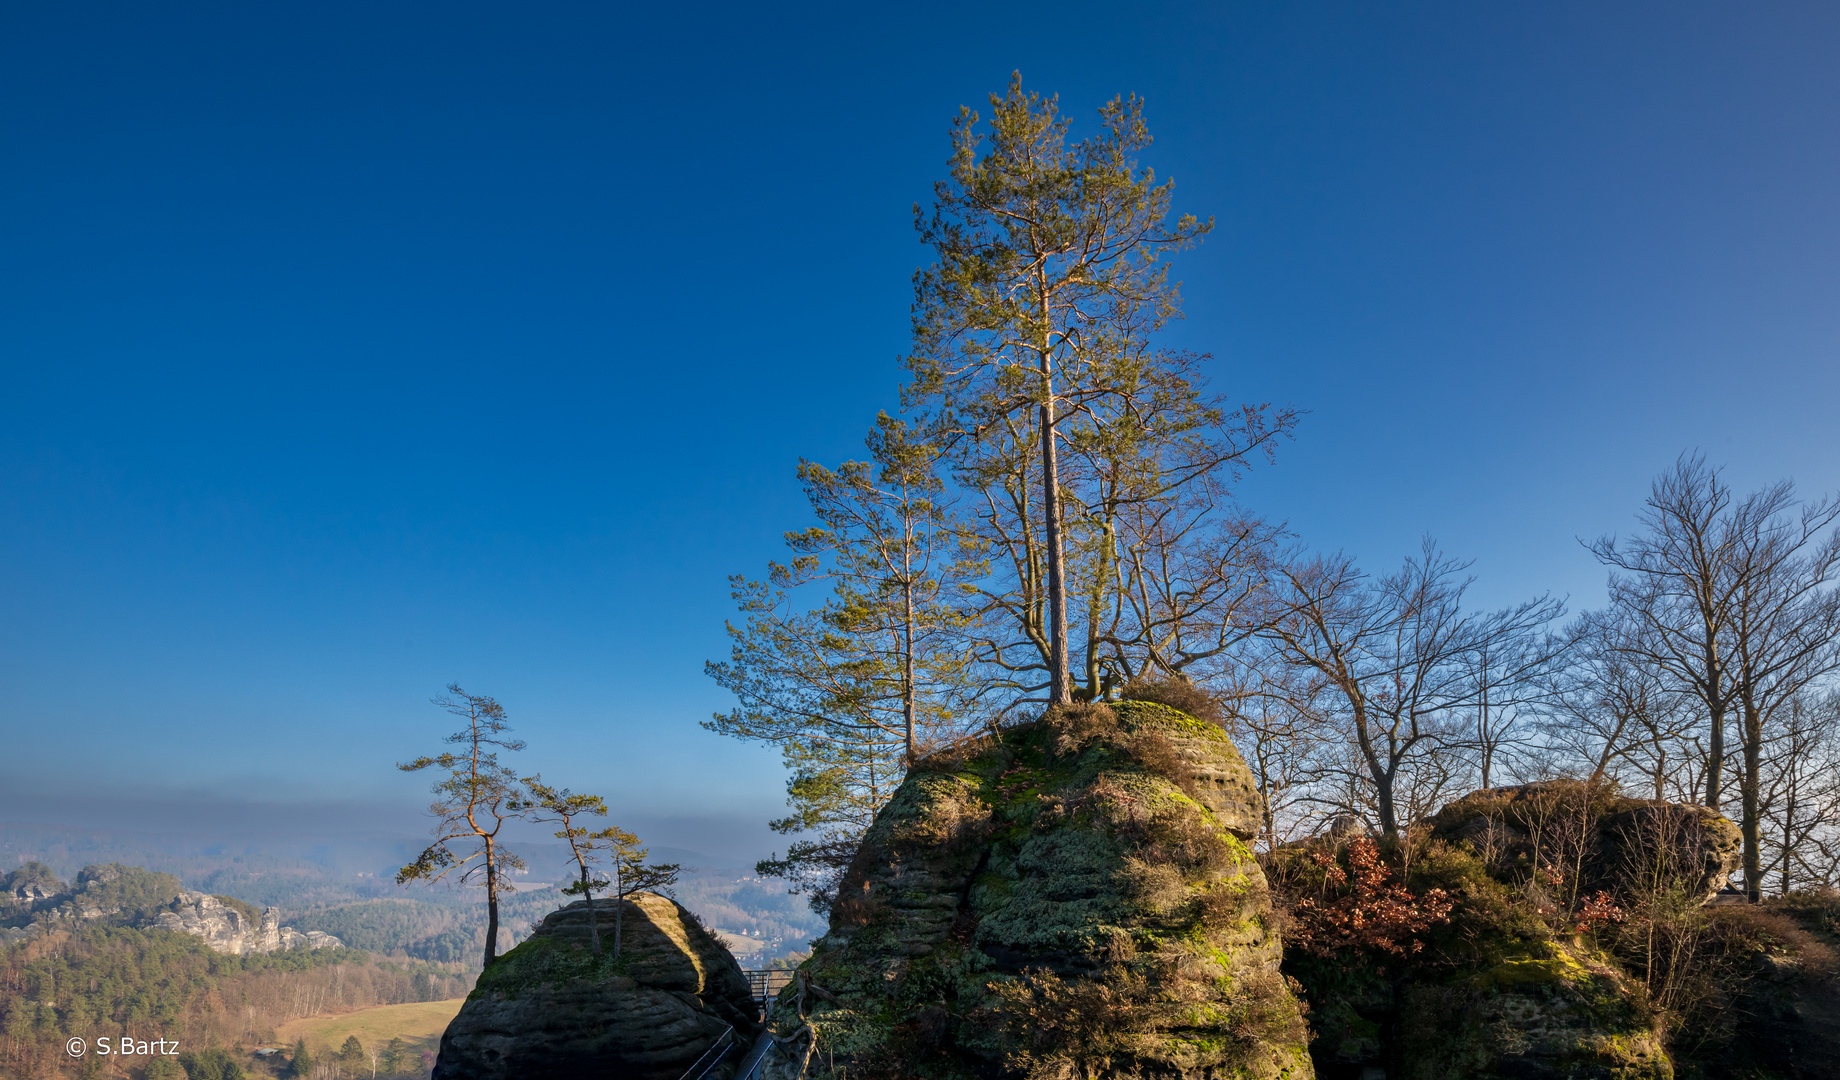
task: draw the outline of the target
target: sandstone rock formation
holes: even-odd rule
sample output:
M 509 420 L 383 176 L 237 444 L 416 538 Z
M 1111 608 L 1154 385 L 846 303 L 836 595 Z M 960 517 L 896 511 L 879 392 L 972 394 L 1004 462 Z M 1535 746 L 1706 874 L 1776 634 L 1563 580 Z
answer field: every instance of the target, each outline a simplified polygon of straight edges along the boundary
M 288 949 L 338 947 L 343 943 L 335 936 L 318 931 L 300 932 L 290 927 L 280 927 L 279 908 L 265 908 L 258 919 L 251 919 L 252 908 L 225 902 L 224 898 L 188 891 L 173 900 L 171 908 L 155 915 L 151 925 L 166 930 L 188 933 L 201 938 L 215 951 L 234 955 L 271 953 Z
M 317 931 L 303 933 L 280 925 L 279 910 L 271 907 L 260 913 L 241 901 L 189 891 L 170 875 L 118 864 L 92 865 L 80 871 L 73 886 L 59 882 L 43 864 L 31 863 L 9 874 L 0 888 L 0 918 L 10 925 L 0 926 L 0 945 L 34 938 L 49 929 L 102 920 L 127 925 L 188 933 L 200 937 L 215 951 L 231 954 L 269 953 L 285 949 L 333 947 L 342 944 L 337 937 Z
M 1457 901 L 1449 923 L 1425 935 L 1432 948 L 1409 957 L 1347 953 L 1323 958 L 1293 951 L 1285 967 L 1309 989 L 1316 1061 L 1325 1069 L 1385 1068 L 1388 1076 L 1410 1080 L 1511 1077 L 1527 1080 L 1665 1080 L 1675 1073 L 1646 990 L 1595 940 L 1558 915 L 1601 891 L 1614 904 L 1633 906 L 1640 888 L 1670 891 L 1696 904 L 1720 887 L 1737 865 L 1740 839 L 1734 823 L 1703 807 L 1625 798 L 1607 788 L 1574 780 L 1477 791 L 1446 806 L 1412 840 L 1415 888 L 1442 887 Z M 1347 833 L 1285 848 L 1279 854 L 1278 874 L 1352 841 Z
M 1244 843 L 1258 828 L 1261 808 L 1250 774 L 1224 731 L 1173 709 L 1146 701 L 1058 710 L 1047 719 L 921 762 L 877 816 L 842 887 L 829 932 L 772 1007 L 768 1020 L 780 1040 L 762 1075 L 782 1080 L 804 1075 L 971 1077 L 1020 1074 L 1168 1078 L 1313 1077 L 1297 1001 L 1278 972 L 1281 953 L 1264 876 Z
M 68 891 L 68 886 L 57 878 L 50 868 L 39 862 L 28 862 L 8 873 L 0 882 L 0 917 L 22 912 L 29 912 Z
M 587 903 L 581 900 L 547 916 L 532 935 L 483 972 L 474 991 L 444 1034 L 435 1073 L 436 1080 L 518 1080 L 547 1077 L 608 1077 L 623 1080 L 677 1080 L 720 1040 L 705 1080 L 729 1080 L 758 1031 L 757 1006 L 733 957 L 689 912 L 664 896 L 638 892 L 627 898 L 621 957 L 611 955 L 615 901 L 595 901 L 604 953 L 598 962 L 591 953 Z
M 1661 850 L 1682 876 L 1681 885 L 1708 898 L 1721 889 L 1742 861 L 1742 838 L 1738 825 L 1708 807 L 1626 797 L 1579 781 L 1561 780 L 1476 791 L 1449 804 L 1429 822 L 1435 837 L 1468 843 L 1497 866 L 1531 867 L 1535 860 L 1565 862 L 1580 880 L 1572 886 L 1587 894 L 1602 889 L 1614 891 Z

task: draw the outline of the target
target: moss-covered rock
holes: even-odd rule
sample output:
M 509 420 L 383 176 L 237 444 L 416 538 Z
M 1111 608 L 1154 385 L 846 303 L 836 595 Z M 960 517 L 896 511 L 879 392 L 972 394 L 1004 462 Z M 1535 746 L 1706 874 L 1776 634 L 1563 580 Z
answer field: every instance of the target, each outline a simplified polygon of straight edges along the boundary
M 1569 779 L 1476 791 L 1449 804 L 1430 821 L 1433 837 L 1468 843 L 1498 870 L 1515 869 L 1527 875 L 1555 870 L 1569 876 L 1558 885 L 1572 894 L 1626 888 L 1632 877 L 1663 868 L 1682 889 L 1708 898 L 1722 887 L 1741 862 L 1741 834 L 1737 823 L 1704 806 L 1625 797 L 1608 787 Z
M 1460 971 L 1442 980 L 1409 981 L 1401 990 L 1398 1050 L 1394 1057 L 1405 1080 L 1442 1080 L 1447 1077 L 1603 1080 L 1669 1080 L 1675 1073 L 1653 1018 L 1641 1007 L 1639 993 L 1608 959 L 1574 943 L 1552 940 L 1479 971 Z
M 1321 1070 L 1385 1068 L 1389 1076 L 1604 1080 L 1658 1080 L 1676 1073 L 1666 1038 L 1672 1019 L 1651 1005 L 1639 975 L 1611 954 L 1617 926 L 1599 922 L 1600 937 L 1586 931 L 1584 911 L 1596 903 L 1606 920 L 1622 920 L 1643 895 L 1665 895 L 1691 911 L 1723 883 L 1736 864 L 1739 840 L 1735 824 L 1704 807 L 1627 798 L 1608 787 L 1573 780 L 1471 792 L 1404 836 L 1380 842 L 1391 866 L 1415 896 L 1434 890 L 1453 901 L 1447 918 L 1419 933 L 1410 950 L 1316 956 L 1298 951 L 1287 957 L 1284 970 L 1306 988 L 1315 1034 L 1312 1050 Z M 1346 849 L 1349 837 L 1323 837 L 1273 853 L 1272 878 L 1295 897 L 1316 895 L 1321 851 Z
M 1245 765 L 1221 730 L 1160 704 L 1079 707 L 921 763 L 877 817 L 847 877 L 828 933 L 772 1008 L 768 1021 L 785 1040 L 767 1065 L 767 1076 L 816 1075 L 954 1077 L 1081 1075 L 1186 1078 L 1311 1077 L 1298 1004 L 1277 969 L 1281 953 L 1264 876 L 1241 837 L 1256 830 L 1260 807 Z
M 728 1080 L 760 1026 L 746 980 L 726 948 L 674 900 L 648 893 L 636 893 L 626 899 L 621 956 L 612 956 L 615 901 L 594 902 L 604 950 L 598 960 L 591 951 L 588 904 L 579 901 L 547 916 L 533 934 L 483 972 L 464 1006 L 443 1035 L 435 1076 L 441 1080 L 512 1080 L 541 1077 L 619 1077 L 625 1080 L 676 1080 L 719 1041 L 727 1040 L 706 1080 Z

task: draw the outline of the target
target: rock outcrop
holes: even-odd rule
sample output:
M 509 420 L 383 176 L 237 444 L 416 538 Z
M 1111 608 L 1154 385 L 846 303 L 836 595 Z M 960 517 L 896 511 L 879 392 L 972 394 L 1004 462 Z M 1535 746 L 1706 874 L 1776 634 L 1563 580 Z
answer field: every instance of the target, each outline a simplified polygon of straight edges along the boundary
M 1656 1012 L 1643 985 L 1567 912 L 1581 911 L 1596 896 L 1606 919 L 1620 919 L 1644 888 L 1700 904 L 1723 884 L 1738 863 L 1738 827 L 1704 807 L 1618 797 L 1610 788 L 1572 780 L 1476 791 L 1446 806 L 1410 840 L 1413 891 L 1440 888 L 1455 902 L 1448 921 L 1421 936 L 1424 953 L 1394 954 L 1349 950 L 1325 957 L 1294 950 L 1285 966 L 1309 990 L 1316 1062 L 1325 1072 L 1383 1068 L 1389 1077 L 1419 1080 L 1465 1077 L 1532 1080 L 1665 1080 L 1676 1075 Z M 1316 860 L 1366 841 L 1344 832 L 1276 852 L 1280 880 L 1309 883 Z
M 519 1080 L 549 1077 L 617 1077 L 623 1080 L 677 1080 L 719 1042 L 698 1069 L 711 1065 L 705 1080 L 729 1080 L 759 1030 L 757 1005 L 732 955 L 687 910 L 664 896 L 637 892 L 626 899 L 621 956 L 612 956 L 616 901 L 594 901 L 604 951 L 598 961 L 591 952 L 588 904 L 581 900 L 547 916 L 532 935 L 487 969 L 442 1038 L 436 1080 Z
M 966 1078 L 1021 1074 L 1213 1079 L 1313 1077 L 1299 1005 L 1278 971 L 1281 953 L 1265 878 L 1244 841 L 1256 833 L 1262 809 L 1250 773 L 1222 729 L 1163 705 L 1126 701 L 1112 706 L 1078 706 L 928 760 L 913 769 L 870 828 L 844 881 L 828 933 L 769 1011 L 779 1041 L 762 1074 L 780 1080 L 799 1076 Z
M 342 944 L 337 937 L 317 931 L 301 932 L 280 925 L 280 910 L 270 907 L 261 912 L 239 900 L 188 891 L 171 875 L 118 864 L 90 865 L 79 872 L 74 885 L 65 885 L 40 863 L 29 863 L 8 875 L 0 890 L 0 945 L 31 939 L 48 931 L 95 921 L 188 933 L 203 939 L 210 948 L 228 954 L 270 953 L 284 949 L 334 947 Z
M 290 949 L 338 947 L 343 943 L 335 936 L 318 931 L 301 932 L 281 925 L 278 908 L 268 907 L 253 919 L 253 909 L 225 898 L 187 891 L 174 900 L 170 908 L 155 915 L 150 925 L 167 930 L 187 933 L 201 938 L 215 951 L 235 955 L 271 953 Z
M 1679 887 L 1708 899 L 1722 888 L 1741 862 L 1743 840 L 1737 824 L 1708 807 L 1628 797 L 1578 781 L 1560 780 L 1476 791 L 1449 804 L 1430 821 L 1433 838 L 1467 843 L 1496 868 L 1531 872 L 1536 862 L 1549 863 L 1579 879 L 1566 887 L 1586 895 L 1599 890 L 1617 891 L 1659 858 Z
M 69 887 L 55 876 L 50 868 L 39 862 L 27 862 L 0 879 L 0 918 L 33 911 L 52 902 L 55 898 L 68 892 Z

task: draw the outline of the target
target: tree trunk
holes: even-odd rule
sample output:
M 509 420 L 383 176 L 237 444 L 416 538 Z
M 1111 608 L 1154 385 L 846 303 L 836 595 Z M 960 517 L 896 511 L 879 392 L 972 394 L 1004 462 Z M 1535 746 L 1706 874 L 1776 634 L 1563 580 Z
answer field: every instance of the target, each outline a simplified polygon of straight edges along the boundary
M 1100 700 L 1105 693 L 1100 665 L 1099 633 L 1104 611 L 1105 592 L 1115 572 L 1116 553 L 1115 548 L 1116 525 L 1112 515 L 1108 512 L 1104 528 L 1099 558 L 1087 604 L 1087 622 L 1084 655 L 1084 680 L 1091 700 Z
M 1395 836 L 1398 831 L 1393 789 L 1393 777 L 1390 772 L 1374 769 L 1376 792 L 1383 836 Z
M 615 880 L 616 894 L 616 915 L 614 956 L 616 960 L 621 956 L 625 892 L 623 882 L 623 876 L 619 871 L 616 855 L 616 876 Z
M 591 877 L 585 865 L 582 869 L 582 878 L 584 894 L 588 904 L 588 911 L 593 955 L 598 959 L 601 954 L 601 946 L 598 936 L 597 921 L 591 884 L 589 884 Z
M 1743 702 L 1743 734 L 1742 743 L 1744 770 L 1741 782 L 1742 818 L 1740 824 L 1743 840 L 1743 864 L 1747 897 L 1752 904 L 1761 901 L 1762 873 L 1760 839 L 1760 767 L 1762 736 L 1761 714 L 1747 690 Z
M 905 757 L 907 766 L 911 769 L 917 761 L 915 742 L 916 708 L 915 697 L 914 624 L 913 581 L 909 576 L 903 583 L 904 616 L 903 633 L 903 671 L 902 688 L 905 731 Z
M 1483 689 L 1479 709 L 1479 731 L 1481 746 L 1481 788 L 1486 789 L 1491 788 L 1492 757 L 1493 753 L 1493 735 L 1488 726 L 1488 715 L 1489 705 L 1485 674 L 1485 685 Z
M 486 881 L 488 912 L 488 922 L 482 969 L 489 967 L 497 958 L 496 947 L 499 922 L 496 855 L 492 836 L 484 836 Z
M 1779 895 L 1787 896 L 1791 889 L 1793 829 L 1795 802 L 1792 794 L 1785 811 L 1782 840 L 1782 848 Z
M 1725 709 L 1721 691 L 1723 685 L 1716 641 L 1711 641 L 1706 646 L 1706 697 L 1711 725 L 1709 736 L 1709 756 L 1705 805 L 1715 810 L 1719 808 L 1721 799 Z M 1708 616 L 1703 616 L 1710 634 L 1713 623 Z
M 1055 411 L 1046 350 L 1041 357 L 1044 389 L 1049 392 L 1040 409 L 1043 468 L 1043 485 L 1048 583 L 1050 662 L 1050 701 L 1054 704 L 1070 703 L 1068 652 L 1068 621 L 1066 607 L 1062 508 L 1059 488 L 1058 451 L 1055 438 Z
M 1381 765 L 1372 740 L 1362 699 L 1356 697 L 1357 692 L 1349 695 L 1355 708 L 1354 718 L 1356 727 L 1357 744 L 1370 770 L 1370 774 L 1375 784 L 1382 833 L 1386 836 L 1397 835 L 1397 824 L 1393 793 L 1394 772 L 1396 761 L 1384 769 Z

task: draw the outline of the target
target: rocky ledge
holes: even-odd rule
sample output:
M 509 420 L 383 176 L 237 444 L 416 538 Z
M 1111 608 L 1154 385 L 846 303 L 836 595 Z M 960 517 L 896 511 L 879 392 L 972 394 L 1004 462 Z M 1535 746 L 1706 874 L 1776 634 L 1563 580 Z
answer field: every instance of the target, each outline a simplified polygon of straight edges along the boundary
M 252 908 L 219 897 L 188 891 L 175 898 L 170 908 L 155 915 L 150 925 L 161 929 L 187 933 L 201 938 L 215 951 L 230 954 L 264 954 L 298 948 L 321 948 L 342 946 L 341 939 L 319 931 L 302 932 L 281 925 L 279 908 L 266 907 L 257 918 L 251 918 Z

